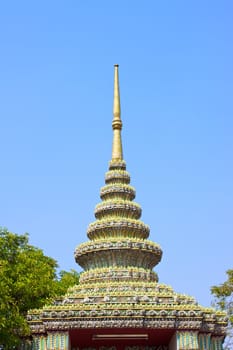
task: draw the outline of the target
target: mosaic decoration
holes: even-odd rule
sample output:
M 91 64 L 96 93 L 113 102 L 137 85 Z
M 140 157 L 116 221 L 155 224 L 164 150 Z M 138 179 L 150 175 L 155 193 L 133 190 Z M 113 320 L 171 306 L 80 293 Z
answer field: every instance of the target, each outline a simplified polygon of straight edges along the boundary
M 199 334 L 199 349 L 202 350 L 211 350 L 211 333 L 206 333 L 208 334 L 201 333 L 203 334 Z
M 149 240 L 149 226 L 140 220 L 142 211 L 140 205 L 134 201 L 136 193 L 134 188 L 130 184 L 130 176 L 126 169 L 126 164 L 123 158 L 121 139 L 121 127 L 118 76 L 117 66 L 115 69 L 115 76 L 113 134 L 113 145 L 112 158 L 109 164 L 109 169 L 105 175 L 105 184 L 100 191 L 101 202 L 95 208 L 95 221 L 88 226 L 87 233 L 89 241 L 78 246 L 75 251 L 75 260 L 84 270 L 80 277 L 80 284 L 70 288 L 65 296 L 38 310 L 30 310 L 27 319 L 33 335 L 41 343 L 40 335 L 47 335 L 47 350 L 58 349 L 64 350 L 68 349 L 68 336 L 62 339 L 64 332 L 69 330 L 115 328 L 172 329 L 178 331 L 178 349 L 198 349 L 199 343 L 201 350 L 209 350 L 212 343 L 212 350 L 219 350 L 226 331 L 227 319 L 224 313 L 200 306 L 192 297 L 175 292 L 170 286 L 158 283 L 158 276 L 153 270 L 162 258 L 162 251 L 159 245 Z M 161 343 L 161 347 L 128 347 L 124 350 L 168 350 Z M 46 349 L 40 343 L 36 344 L 33 349 Z M 97 350 L 91 348 L 78 350 Z
M 67 333 L 63 333 L 55 332 L 53 333 L 49 333 L 47 337 L 47 350 L 68 350 L 69 348 L 69 334 Z M 43 347 L 42 349 L 44 349 Z
M 198 350 L 199 348 L 198 336 L 198 332 L 177 332 L 178 348 L 180 350 Z
M 223 350 L 223 340 L 224 340 L 222 336 L 215 336 L 217 337 L 212 337 L 211 340 L 211 348 L 209 349 L 214 350 Z

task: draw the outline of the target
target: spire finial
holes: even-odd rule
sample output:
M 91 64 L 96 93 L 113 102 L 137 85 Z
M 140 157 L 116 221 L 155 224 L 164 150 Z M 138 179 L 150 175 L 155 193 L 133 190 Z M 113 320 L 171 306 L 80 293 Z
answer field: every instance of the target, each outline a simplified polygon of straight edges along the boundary
M 113 134 L 112 158 L 112 161 L 116 161 L 123 160 L 123 155 L 121 137 L 122 122 L 121 119 L 120 99 L 119 82 L 118 67 L 120 66 L 117 64 L 115 65 L 114 66 L 114 92 L 113 111 L 113 115 L 114 117 L 112 122 Z

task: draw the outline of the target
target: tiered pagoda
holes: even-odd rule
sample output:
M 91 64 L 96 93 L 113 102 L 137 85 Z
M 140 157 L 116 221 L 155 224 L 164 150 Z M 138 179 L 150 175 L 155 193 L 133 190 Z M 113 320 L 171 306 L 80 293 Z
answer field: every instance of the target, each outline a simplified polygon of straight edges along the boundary
M 95 221 L 89 225 L 87 231 L 88 241 L 78 246 L 75 252 L 75 260 L 84 270 L 80 277 L 80 284 L 71 288 L 63 298 L 55 300 L 53 304 L 46 306 L 39 310 L 32 310 L 28 315 L 28 320 L 33 335 L 33 350 L 186 350 L 221 350 L 226 330 L 227 320 L 224 313 L 200 306 L 194 298 L 175 292 L 170 286 L 158 283 L 158 276 L 152 269 L 161 261 L 162 251 L 158 244 L 148 240 L 150 229 L 144 222 L 140 221 L 141 213 L 141 206 L 134 201 L 135 195 L 135 189 L 130 184 L 130 176 L 126 169 L 126 164 L 123 158 L 121 135 L 122 124 L 121 117 L 118 72 L 118 65 L 114 66 L 114 93 L 113 120 L 112 124 L 113 132 L 112 158 L 109 164 L 109 169 L 105 175 L 105 184 L 100 191 L 101 202 L 95 208 Z

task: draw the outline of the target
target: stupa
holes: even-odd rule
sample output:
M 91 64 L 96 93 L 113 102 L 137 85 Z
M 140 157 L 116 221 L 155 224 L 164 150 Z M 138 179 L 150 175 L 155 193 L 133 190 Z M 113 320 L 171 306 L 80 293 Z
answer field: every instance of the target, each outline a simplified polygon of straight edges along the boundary
M 31 310 L 28 315 L 28 321 L 31 329 L 33 340 L 32 349 L 39 350 L 185 350 L 220 350 L 225 336 L 227 321 L 224 313 L 213 309 L 200 306 L 192 297 L 177 293 L 168 285 L 158 283 L 158 276 L 152 269 L 161 261 L 162 251 L 159 245 L 149 240 L 149 226 L 140 220 L 141 214 L 141 206 L 134 201 L 135 195 L 135 190 L 130 184 L 130 176 L 126 169 L 126 164 L 123 158 L 121 135 L 122 124 L 121 117 L 118 70 L 118 65 L 114 65 L 114 96 L 112 129 L 113 129 L 112 157 L 109 164 L 109 169 L 105 175 L 105 184 L 100 191 L 101 202 L 95 208 L 95 221 L 88 226 L 87 233 L 89 241 L 78 246 L 75 251 L 75 260 L 84 270 L 80 277 L 80 284 L 70 288 L 64 297 L 56 300 L 51 305 L 45 306 L 39 310 Z

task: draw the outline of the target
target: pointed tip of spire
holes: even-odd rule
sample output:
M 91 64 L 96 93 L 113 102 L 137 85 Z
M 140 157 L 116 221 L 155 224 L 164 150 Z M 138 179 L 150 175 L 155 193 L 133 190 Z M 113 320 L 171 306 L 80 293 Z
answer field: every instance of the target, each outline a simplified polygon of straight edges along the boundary
M 122 126 L 121 115 L 120 100 L 119 79 L 118 69 L 119 65 L 115 63 L 114 68 L 114 90 L 113 111 L 113 116 L 112 126 L 114 134 L 113 135 L 113 143 L 112 156 L 112 160 L 122 160 L 123 158 L 122 146 L 121 139 L 121 132 Z
M 119 78 L 118 69 L 119 65 L 117 64 L 115 64 L 114 67 L 114 95 L 113 110 L 114 120 L 119 120 L 120 118 L 121 112 L 120 103 L 120 99 L 119 82 Z

